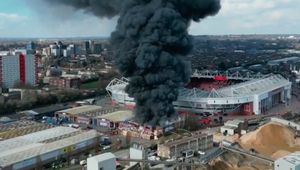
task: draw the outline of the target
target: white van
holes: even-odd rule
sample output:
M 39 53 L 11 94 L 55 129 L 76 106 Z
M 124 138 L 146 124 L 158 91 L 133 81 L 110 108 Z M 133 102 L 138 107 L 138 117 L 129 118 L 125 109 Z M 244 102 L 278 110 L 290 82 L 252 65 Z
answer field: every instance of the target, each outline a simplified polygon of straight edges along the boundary
M 192 150 L 188 150 L 183 152 L 183 157 L 188 158 L 190 158 L 194 156 L 194 151 Z

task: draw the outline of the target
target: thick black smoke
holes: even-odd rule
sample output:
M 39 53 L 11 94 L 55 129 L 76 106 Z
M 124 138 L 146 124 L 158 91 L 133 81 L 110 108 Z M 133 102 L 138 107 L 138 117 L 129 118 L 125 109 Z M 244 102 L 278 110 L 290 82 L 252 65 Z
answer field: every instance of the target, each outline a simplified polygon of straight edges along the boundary
M 188 33 L 188 28 L 191 21 L 199 21 L 207 16 L 216 14 L 220 8 L 220 0 L 48 0 L 48 1 L 70 5 L 78 9 L 82 9 L 101 17 L 104 16 L 111 17 L 115 15 L 120 15 L 116 31 L 112 33 L 111 40 L 115 50 L 116 63 L 119 69 L 125 76 L 130 78 L 130 82 L 125 91 L 135 99 L 137 116 L 144 122 L 156 124 L 174 114 L 174 108 L 172 102 L 177 100 L 178 92 L 178 88 L 184 86 L 189 80 L 191 72 L 190 63 L 185 60 L 184 56 L 188 55 L 192 48 L 192 38 Z
M 93 14 L 100 17 L 106 17 L 110 18 L 119 14 L 121 9 L 121 6 L 125 0 L 45 0 L 50 4 L 62 4 L 74 7 L 76 9 L 80 9 Z

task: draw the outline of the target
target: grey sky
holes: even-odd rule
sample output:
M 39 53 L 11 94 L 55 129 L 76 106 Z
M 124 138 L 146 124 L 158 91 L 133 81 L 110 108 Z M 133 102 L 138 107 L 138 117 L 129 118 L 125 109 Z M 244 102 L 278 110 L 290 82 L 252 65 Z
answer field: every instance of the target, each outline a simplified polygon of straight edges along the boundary
M 35 10 L 24 0 L 1 0 L 0 5 L 0 37 L 63 37 L 86 36 L 103 36 L 107 37 L 113 31 L 116 24 L 117 17 L 110 20 L 97 18 L 81 11 L 74 12 L 71 8 L 62 7 L 58 8 L 53 8 L 45 7 Z M 198 35 L 209 34 L 211 35 L 220 34 L 300 34 L 300 0 L 222 0 L 222 8 L 217 16 L 209 17 L 199 23 L 192 23 L 190 29 L 190 33 L 194 35 Z M 69 15 L 62 16 L 58 14 L 61 10 L 65 10 L 69 11 Z

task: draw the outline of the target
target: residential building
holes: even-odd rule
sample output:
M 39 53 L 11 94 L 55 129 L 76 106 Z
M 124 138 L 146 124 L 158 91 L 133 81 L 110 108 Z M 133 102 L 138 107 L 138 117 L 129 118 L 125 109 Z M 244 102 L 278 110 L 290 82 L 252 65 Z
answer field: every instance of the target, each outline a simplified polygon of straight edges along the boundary
M 34 55 L 15 52 L 15 54 L 13 55 L 9 53 L 5 55 L 0 56 L 0 81 L 1 87 L 11 88 L 18 84 L 35 86 L 37 84 L 38 80 L 38 78 L 37 57 Z
M 49 80 L 49 85 L 55 87 L 63 89 L 67 89 L 74 88 L 76 89 L 79 88 L 81 83 L 80 78 L 74 78 L 66 77 L 68 78 L 62 77 L 51 77 Z

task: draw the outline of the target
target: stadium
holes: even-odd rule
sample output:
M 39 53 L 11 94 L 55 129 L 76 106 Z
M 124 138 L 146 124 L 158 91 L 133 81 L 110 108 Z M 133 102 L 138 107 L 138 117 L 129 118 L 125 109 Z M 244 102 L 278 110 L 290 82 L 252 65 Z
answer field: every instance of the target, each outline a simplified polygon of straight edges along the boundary
M 192 74 L 190 83 L 186 87 L 179 89 L 179 95 L 177 101 L 173 102 L 175 109 L 180 112 L 205 113 L 239 114 L 244 115 L 254 115 L 264 114 L 273 107 L 279 104 L 289 104 L 291 100 L 291 82 L 280 75 L 271 74 L 267 75 L 258 74 L 252 75 L 250 73 L 242 74 L 238 72 L 233 73 L 214 71 L 199 71 L 197 70 Z M 128 108 L 132 109 L 135 106 L 134 99 L 128 96 L 124 90 L 128 83 L 128 79 L 124 78 L 119 79 L 115 78 L 109 84 L 106 88 L 112 100 L 113 104 L 123 105 Z

